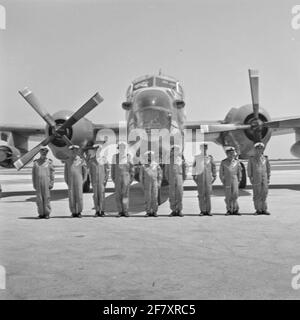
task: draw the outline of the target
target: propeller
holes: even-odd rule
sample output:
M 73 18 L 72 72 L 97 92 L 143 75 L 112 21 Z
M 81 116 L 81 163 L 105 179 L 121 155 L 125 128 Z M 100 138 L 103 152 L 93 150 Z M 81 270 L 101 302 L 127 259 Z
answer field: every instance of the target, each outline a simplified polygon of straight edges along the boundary
M 259 74 L 258 70 L 250 69 L 248 70 L 249 76 L 252 102 L 253 110 L 254 117 L 251 123 L 252 128 L 254 136 L 254 142 L 260 142 L 262 139 L 262 122 L 259 118 Z
M 50 136 L 46 138 L 40 143 L 16 161 L 14 162 L 14 166 L 19 170 L 22 168 L 34 158 L 36 154 L 40 151 L 41 147 L 45 146 L 49 143 L 54 139 L 54 136 Z
M 45 121 L 51 129 L 51 134 L 40 143 L 16 161 L 14 162 L 14 166 L 19 170 L 22 168 L 33 159 L 35 155 L 39 152 L 41 147 L 49 144 L 53 139 L 58 138 L 62 138 L 69 147 L 72 143 L 67 136 L 67 129 L 71 128 L 75 124 L 98 105 L 103 101 L 103 98 L 97 93 L 92 97 L 81 107 L 68 119 L 60 126 L 57 127 L 55 121 L 51 115 L 44 109 L 38 101 L 33 92 L 26 88 L 19 92 L 20 94 Z
M 51 128 L 55 128 L 55 122 L 51 115 L 44 109 L 43 108 L 35 96 L 32 91 L 31 91 L 27 88 L 22 89 L 24 90 L 18 91 L 19 93 L 29 104 L 44 120 Z

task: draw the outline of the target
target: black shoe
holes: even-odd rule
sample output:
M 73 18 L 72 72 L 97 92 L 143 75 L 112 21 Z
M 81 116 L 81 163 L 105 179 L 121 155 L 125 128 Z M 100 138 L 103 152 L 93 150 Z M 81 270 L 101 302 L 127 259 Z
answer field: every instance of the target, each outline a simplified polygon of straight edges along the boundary
M 96 217 L 100 217 L 101 216 L 99 211 L 97 211 L 94 216 Z
M 200 212 L 199 216 L 204 216 L 206 214 L 204 212 Z
M 227 216 L 232 215 L 232 212 L 231 211 L 227 211 L 225 215 Z
M 241 215 L 238 210 L 235 210 L 233 213 L 233 215 L 237 215 L 240 216 Z
M 209 212 L 206 212 L 206 215 L 208 216 L 212 216 L 214 215 Z
M 177 211 L 177 216 L 182 217 L 184 216 L 182 212 L 181 211 Z
M 118 217 L 122 217 L 123 216 L 123 212 L 119 212 L 117 216 Z
M 174 211 L 173 211 L 169 214 L 169 218 L 170 217 L 176 216 L 176 212 Z
M 79 218 L 81 218 L 81 216 L 82 218 L 81 213 L 72 213 L 72 217 Z
M 129 217 L 129 213 L 128 212 L 124 212 L 123 215 L 125 217 Z
M 158 217 L 157 212 L 153 212 L 152 215 L 154 217 Z
M 270 215 L 270 212 L 266 211 L 262 211 L 262 213 L 260 214 L 266 215 Z
M 145 215 L 145 217 L 150 217 L 151 215 L 150 211 L 149 213 L 148 211 Z
M 105 212 L 103 210 L 100 212 L 100 216 L 103 217 L 105 216 Z
M 49 215 L 45 215 L 44 219 L 45 218 L 46 219 L 50 219 L 50 216 Z

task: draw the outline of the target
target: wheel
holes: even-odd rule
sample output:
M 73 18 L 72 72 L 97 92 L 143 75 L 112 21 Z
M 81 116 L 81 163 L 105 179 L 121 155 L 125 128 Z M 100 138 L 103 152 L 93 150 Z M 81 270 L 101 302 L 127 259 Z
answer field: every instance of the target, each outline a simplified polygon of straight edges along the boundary
M 88 193 L 90 190 L 90 178 L 88 173 L 86 181 L 83 183 L 83 193 Z
M 247 183 L 247 179 L 245 166 L 241 161 L 240 164 L 241 162 L 242 174 L 242 178 L 239 184 L 239 188 L 242 189 L 244 189 L 246 187 Z

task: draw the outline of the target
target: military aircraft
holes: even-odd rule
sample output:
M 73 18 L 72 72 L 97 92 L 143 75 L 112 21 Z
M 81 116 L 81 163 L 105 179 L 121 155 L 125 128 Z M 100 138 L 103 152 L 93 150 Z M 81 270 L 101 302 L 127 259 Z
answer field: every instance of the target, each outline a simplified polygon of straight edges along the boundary
M 40 125 L 14 125 L 0 124 L 1 139 L 7 141 L 6 145 L 0 146 L 0 165 L 7 168 L 14 167 L 20 169 L 32 160 L 42 145 L 49 145 L 55 157 L 63 161 L 69 157 L 69 144 L 76 144 L 83 148 L 96 142 L 112 143 L 123 139 L 125 131 L 125 137 L 134 152 L 134 158 L 139 159 L 143 143 L 149 148 L 158 148 L 161 157 L 169 153 L 170 144 L 164 145 L 162 141 L 167 137 L 173 145 L 177 140 L 183 146 L 186 141 L 197 141 L 197 133 L 200 132 L 205 141 L 210 141 L 225 147 L 230 145 L 236 147 L 240 159 L 248 159 L 253 151 L 254 142 L 262 141 L 266 145 L 272 136 L 295 132 L 296 141 L 291 148 L 291 153 L 300 159 L 300 117 L 291 117 L 272 120 L 266 110 L 259 106 L 259 71 L 250 69 L 249 75 L 252 103 L 231 109 L 223 120 L 213 122 L 201 121 L 186 121 L 186 115 L 183 89 L 179 81 L 174 78 L 162 74 L 139 77 L 131 82 L 126 94 L 126 101 L 122 103 L 122 107 L 126 112 L 126 124 L 124 129 L 118 124 L 109 125 L 95 124 L 85 118 L 86 114 L 92 110 L 103 100 L 98 93 L 93 97 L 75 113 L 63 110 L 55 113 L 51 116 L 39 103 L 32 91 L 25 89 L 19 92 L 22 96 L 46 122 L 46 126 Z M 28 152 L 28 138 L 33 136 L 44 136 L 44 140 Z M 244 169 L 241 187 L 246 186 L 246 174 Z M 114 136 L 112 140 L 108 138 L 109 135 Z M 88 190 L 88 186 L 84 188 Z

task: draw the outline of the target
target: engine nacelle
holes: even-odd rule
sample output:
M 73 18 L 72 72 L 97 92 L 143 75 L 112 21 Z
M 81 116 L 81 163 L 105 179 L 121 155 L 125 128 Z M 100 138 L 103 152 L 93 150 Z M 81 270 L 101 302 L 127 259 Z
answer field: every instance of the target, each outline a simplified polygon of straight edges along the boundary
M 71 128 L 66 130 L 65 134 L 73 144 L 79 145 L 81 147 L 85 147 L 88 142 L 94 142 L 94 128 L 92 122 L 86 119 L 87 118 L 82 118 L 75 124 Z M 64 140 L 62 138 L 56 137 L 49 145 L 55 157 L 63 161 L 67 159 L 70 155 L 70 151 Z M 66 120 L 72 116 L 73 112 L 69 111 L 60 111 L 52 115 L 54 120 L 57 125 L 62 125 Z M 46 128 L 46 133 L 48 136 L 51 135 L 51 129 L 48 125 Z
M 254 154 L 253 143 L 254 145 L 254 132 L 251 128 L 247 130 L 241 130 L 230 132 L 226 132 L 222 134 L 219 142 L 223 145 L 228 146 L 234 146 L 237 150 L 241 159 L 247 159 Z M 245 105 L 238 108 L 232 108 L 227 115 L 223 123 L 249 124 L 254 120 L 253 108 L 252 105 Z M 264 127 L 261 132 L 262 142 L 266 145 L 271 137 L 272 132 L 270 128 Z M 259 118 L 262 122 L 266 122 L 271 119 L 267 111 L 260 107 L 259 114 Z
M 298 158 L 300 158 L 300 141 L 295 142 L 292 146 L 291 145 L 290 151 L 292 155 Z
M 7 168 L 14 168 L 13 162 L 14 163 L 20 156 L 20 151 L 14 147 L 12 146 L 7 145 L 4 145 L 0 146 L 0 166 Z

